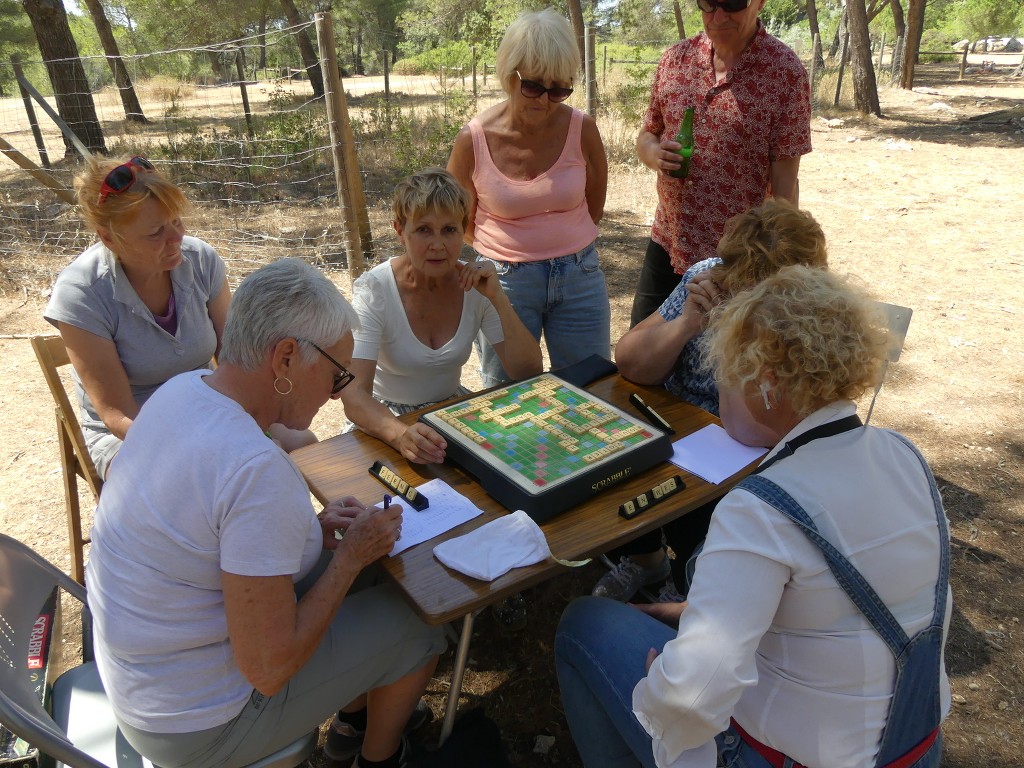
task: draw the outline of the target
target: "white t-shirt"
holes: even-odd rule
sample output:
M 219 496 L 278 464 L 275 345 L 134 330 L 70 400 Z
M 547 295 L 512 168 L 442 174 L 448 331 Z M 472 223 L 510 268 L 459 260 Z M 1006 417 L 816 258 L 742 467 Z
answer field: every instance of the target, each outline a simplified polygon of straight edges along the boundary
M 412 405 L 441 401 L 452 396 L 459 389 L 462 369 L 469 358 L 474 340 L 480 331 L 492 346 L 505 340 L 499 316 L 490 301 L 474 289 L 465 293 L 460 324 L 454 336 L 439 349 L 432 349 L 420 341 L 413 333 L 403 306 L 391 265 L 389 261 L 375 267 L 354 281 L 354 306 L 360 318 L 361 328 L 354 333 L 354 359 L 377 360 L 373 392 L 374 398 L 394 403 Z
M 149 399 L 132 426 L 118 457 L 118 469 L 105 484 L 96 513 L 87 577 L 89 601 L 95 620 L 96 654 L 103 683 L 118 716 L 129 725 L 153 733 L 184 733 L 203 730 L 228 722 L 240 712 L 253 689 L 236 666 L 228 638 L 220 571 L 249 576 L 290 575 L 295 581 L 312 569 L 322 549 L 322 535 L 306 483 L 287 455 L 263 434 L 256 422 L 237 402 L 216 392 L 202 380 L 210 371 L 194 371 L 172 378 Z
M 717 505 L 678 632 L 633 691 L 633 709 L 652 738 L 657 765 L 678 768 L 715 768 L 714 736 L 727 728 L 731 714 L 751 736 L 805 765 L 850 768 L 873 765 L 893 690 L 895 663 L 889 648 L 838 585 L 818 547 L 789 519 L 745 490 L 734 490 Z M 940 554 L 938 529 L 929 486 L 917 455 L 888 431 L 868 427 L 807 444 L 763 473 L 801 503 L 822 534 L 860 570 L 910 637 L 931 624 Z M 766 458 L 798 434 L 856 412 L 853 403 L 837 403 L 803 419 Z M 944 667 L 940 684 L 943 717 L 950 708 L 950 690 Z M 948 634 L 952 599 L 947 600 L 945 627 Z

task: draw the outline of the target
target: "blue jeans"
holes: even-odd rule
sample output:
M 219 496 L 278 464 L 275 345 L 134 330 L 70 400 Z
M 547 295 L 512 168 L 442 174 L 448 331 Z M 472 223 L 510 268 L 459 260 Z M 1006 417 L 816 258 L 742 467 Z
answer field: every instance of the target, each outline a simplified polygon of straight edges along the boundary
M 543 335 L 553 370 L 573 364 L 596 353 L 607 359 L 610 355 L 610 310 L 605 277 L 599 266 L 597 248 L 592 244 L 577 253 L 538 262 L 515 263 L 489 259 L 494 264 L 502 286 L 518 316 L 533 336 L 539 341 Z M 480 335 L 478 341 L 484 387 L 495 386 L 509 379 L 495 351 Z
M 589 596 L 574 600 L 563 614 L 555 637 L 555 660 L 559 686 L 568 724 L 584 766 L 588 768 L 650 768 L 655 765 L 651 739 L 632 712 L 632 691 L 645 674 L 646 655 L 650 648 L 660 649 L 677 634 L 673 629 L 623 603 Z M 771 768 L 770 764 L 730 728 L 716 736 L 718 765 L 724 768 Z M 941 757 L 942 741 L 941 734 L 925 755 L 913 764 L 912 768 L 937 768 Z
M 646 676 L 646 657 L 650 648 L 660 649 L 677 634 L 673 629 L 625 604 L 604 598 L 582 597 L 572 602 L 562 616 L 555 639 L 556 671 L 567 720 L 575 743 L 585 766 L 615 768 L 636 767 L 653 768 L 655 764 L 651 739 L 632 712 L 632 691 L 639 680 Z

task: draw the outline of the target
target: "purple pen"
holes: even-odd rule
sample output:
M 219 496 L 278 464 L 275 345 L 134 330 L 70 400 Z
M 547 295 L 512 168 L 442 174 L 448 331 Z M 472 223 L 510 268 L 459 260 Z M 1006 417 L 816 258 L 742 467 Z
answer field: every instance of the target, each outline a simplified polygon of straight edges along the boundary
M 392 499 L 390 495 L 384 493 L 383 500 L 383 508 L 386 509 L 390 506 Z

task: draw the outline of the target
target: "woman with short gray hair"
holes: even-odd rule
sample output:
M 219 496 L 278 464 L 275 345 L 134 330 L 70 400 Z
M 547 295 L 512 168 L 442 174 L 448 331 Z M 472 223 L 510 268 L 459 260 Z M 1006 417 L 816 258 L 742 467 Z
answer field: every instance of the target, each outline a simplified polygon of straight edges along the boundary
M 426 711 L 417 705 L 445 644 L 441 631 L 420 621 L 391 587 L 355 582 L 365 568 L 390 552 L 401 531 L 402 508 L 373 509 L 348 496 L 315 513 L 302 475 L 266 432 L 273 422 L 303 431 L 328 399 L 336 399 L 353 377 L 344 366 L 351 360 L 354 309 L 322 273 L 297 259 L 284 259 L 259 269 L 242 282 L 229 309 L 218 369 L 184 373 L 167 382 L 148 402 L 129 433 L 97 507 L 87 582 L 95 622 L 97 662 L 121 730 L 140 753 L 164 768 L 229 768 L 247 765 L 291 743 L 336 712 L 340 725 L 327 741 L 334 759 L 398 768 L 409 757 L 402 731 Z

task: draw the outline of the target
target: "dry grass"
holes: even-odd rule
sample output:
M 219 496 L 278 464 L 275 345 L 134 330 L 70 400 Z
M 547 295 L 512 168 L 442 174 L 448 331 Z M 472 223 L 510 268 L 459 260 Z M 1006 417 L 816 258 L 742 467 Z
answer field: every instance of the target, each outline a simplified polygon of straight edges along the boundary
M 919 93 L 881 89 L 885 119 L 861 118 L 843 109 L 828 112 L 842 124 L 813 123 L 815 151 L 801 163 L 801 202 L 820 220 L 829 239 L 831 268 L 860 276 L 883 299 L 915 308 L 903 358 L 893 369 L 873 416 L 874 423 L 901 431 L 920 445 L 937 473 L 951 523 L 955 612 L 946 658 L 958 702 L 945 726 L 947 768 L 1007 768 L 1018 765 L 1024 738 L 1020 711 L 1024 660 L 1018 623 L 1024 611 L 1024 563 L 1019 542 L 1024 510 L 1024 435 L 1020 429 L 1024 360 L 1020 339 L 1024 261 L 1019 228 L 1019 180 L 1024 174 L 1024 140 L 1019 123 L 969 118 L 1023 107 L 1018 81 L 996 74 L 957 83 L 955 67 L 921 67 Z M 51 404 L 23 334 L 48 331 L 40 315 L 49 282 L 64 263 L 60 253 L 73 253 L 88 236 L 74 233 L 73 215 L 63 206 L 45 202 L 26 219 L 18 235 L 19 251 L 0 258 L 0 345 L 9 373 L 0 401 L 8 416 L 0 426 L 0 528 L 66 565 L 58 466 Z M 551 645 L 557 618 L 569 600 L 588 591 L 600 571 L 593 565 L 567 574 L 530 591 L 530 627 L 515 637 L 504 637 L 485 614 L 478 619 L 462 706 L 484 706 L 501 727 L 514 764 L 526 767 L 579 765 L 562 716 L 551 660 Z M 653 177 L 630 162 L 613 164 L 600 248 L 613 310 L 613 339 L 623 332 L 655 202 Z M 317 233 L 326 225 L 324 207 L 301 207 L 295 220 L 281 206 L 248 211 L 228 207 L 202 212 L 201 234 L 232 233 L 222 248 L 235 280 L 257 266 L 260 259 L 244 247 L 250 240 L 271 238 L 282 251 L 316 255 Z M 630 160 L 633 128 L 601 120 L 609 153 Z M 452 658 L 448 654 L 430 686 L 428 701 L 440 716 Z M 339 408 L 327 407 L 313 426 L 322 437 L 336 433 L 343 418 Z M 533 752 L 537 736 L 553 736 L 555 745 L 544 755 Z M 389 249 L 394 242 L 374 220 L 378 245 Z M 334 272 L 344 291 L 349 289 L 347 274 Z M 7 184 L 5 204 L 18 191 Z

